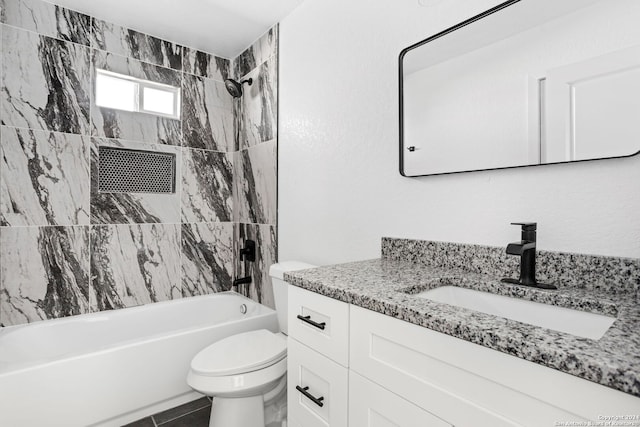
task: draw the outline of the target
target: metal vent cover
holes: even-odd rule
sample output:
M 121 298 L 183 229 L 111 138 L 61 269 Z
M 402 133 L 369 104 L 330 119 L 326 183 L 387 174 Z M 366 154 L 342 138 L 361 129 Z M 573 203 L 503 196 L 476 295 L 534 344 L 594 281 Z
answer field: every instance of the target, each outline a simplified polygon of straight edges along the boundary
M 176 159 L 175 154 L 150 151 L 136 150 L 99 146 L 99 171 L 98 188 L 100 192 L 127 193 L 175 193 L 175 181 Z

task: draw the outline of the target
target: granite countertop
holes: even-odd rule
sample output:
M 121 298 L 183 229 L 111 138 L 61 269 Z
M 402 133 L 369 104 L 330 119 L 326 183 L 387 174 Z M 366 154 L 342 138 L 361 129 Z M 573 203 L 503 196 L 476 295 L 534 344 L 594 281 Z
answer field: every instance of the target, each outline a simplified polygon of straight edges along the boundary
M 559 290 L 544 290 L 501 283 L 499 277 L 457 269 L 418 264 L 410 261 L 384 258 L 322 267 L 306 270 L 285 273 L 285 280 L 291 284 L 338 300 L 368 309 L 555 369 L 640 397 L 640 309 L 634 293 L 620 292 L 609 292 L 599 289 L 559 285 Z M 451 285 L 613 316 L 617 319 L 601 339 L 594 340 L 552 330 L 417 297 L 410 294 L 445 285 Z

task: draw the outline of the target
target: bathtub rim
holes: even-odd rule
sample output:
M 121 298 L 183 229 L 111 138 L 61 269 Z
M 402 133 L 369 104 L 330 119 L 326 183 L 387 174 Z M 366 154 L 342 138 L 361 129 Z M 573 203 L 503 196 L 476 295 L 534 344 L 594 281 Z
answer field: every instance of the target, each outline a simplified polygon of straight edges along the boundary
M 181 335 L 188 331 L 195 333 L 216 327 L 220 327 L 246 319 L 260 318 L 270 316 L 276 316 L 276 311 L 245 296 L 234 291 L 225 291 L 217 293 L 170 300 L 113 310 L 107 310 L 82 314 L 60 318 L 37 321 L 20 325 L 10 326 L 0 329 L 0 339 L 3 335 L 12 333 L 24 328 L 45 323 L 57 322 L 55 324 L 75 323 L 82 322 L 81 317 L 98 317 L 106 314 L 116 314 L 120 311 L 125 310 L 129 312 L 143 311 L 151 306 L 166 305 L 178 302 L 186 302 L 190 299 L 197 299 L 214 298 L 221 295 L 237 297 L 240 303 L 248 302 L 258 307 L 260 311 L 254 315 L 245 315 L 235 319 L 213 324 L 199 324 L 172 330 L 168 332 L 159 333 L 137 338 L 133 338 L 93 348 L 88 351 L 72 351 L 51 357 L 44 357 L 23 362 L 17 361 L 5 362 L 0 359 L 0 379 L 6 376 L 16 374 L 35 369 L 49 367 L 59 363 L 75 360 L 116 351 L 120 349 L 133 347 Z

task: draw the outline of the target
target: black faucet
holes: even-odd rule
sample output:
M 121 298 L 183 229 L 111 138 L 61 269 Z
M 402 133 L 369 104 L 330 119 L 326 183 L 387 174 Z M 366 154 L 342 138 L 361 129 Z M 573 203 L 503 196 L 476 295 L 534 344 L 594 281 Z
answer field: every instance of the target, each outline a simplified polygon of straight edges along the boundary
M 244 248 L 240 249 L 239 253 L 241 262 L 247 261 L 251 262 L 255 262 L 256 256 L 256 245 L 254 240 L 246 239 L 244 244 Z M 232 284 L 232 288 L 235 288 L 240 294 L 239 285 L 246 284 L 243 294 L 246 295 L 248 294 L 248 286 L 252 281 L 251 275 L 235 279 Z M 251 274 L 246 272 L 247 268 L 246 262 L 244 265 L 245 269 L 245 274 Z
M 520 225 L 522 228 L 521 237 L 521 241 L 507 244 L 506 254 L 520 256 L 520 275 L 519 279 L 503 278 L 502 282 L 546 289 L 558 289 L 554 285 L 537 282 L 536 277 L 536 235 L 537 223 L 533 222 L 526 222 L 522 223 L 512 223 L 512 225 Z
M 251 283 L 252 281 L 252 277 L 250 276 L 245 276 L 247 277 L 238 278 L 233 281 L 232 287 L 237 289 L 235 290 L 240 293 L 239 290 L 239 285 L 243 284 L 247 285 Z M 245 295 L 246 293 L 246 288 L 245 290 Z
M 256 246 L 255 241 L 251 240 L 245 240 L 245 247 L 240 250 L 240 261 L 244 261 L 246 257 L 246 261 L 255 262 L 256 256 Z

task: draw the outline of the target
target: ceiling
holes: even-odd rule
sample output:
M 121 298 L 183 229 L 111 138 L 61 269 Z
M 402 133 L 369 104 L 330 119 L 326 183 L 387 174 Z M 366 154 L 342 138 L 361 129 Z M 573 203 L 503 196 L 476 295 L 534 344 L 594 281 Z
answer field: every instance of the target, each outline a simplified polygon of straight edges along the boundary
M 47 1 L 126 27 L 187 46 L 228 58 L 234 58 L 300 4 L 304 0 L 47 0 Z

